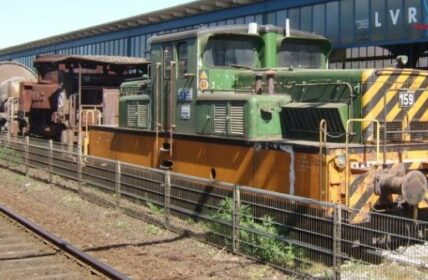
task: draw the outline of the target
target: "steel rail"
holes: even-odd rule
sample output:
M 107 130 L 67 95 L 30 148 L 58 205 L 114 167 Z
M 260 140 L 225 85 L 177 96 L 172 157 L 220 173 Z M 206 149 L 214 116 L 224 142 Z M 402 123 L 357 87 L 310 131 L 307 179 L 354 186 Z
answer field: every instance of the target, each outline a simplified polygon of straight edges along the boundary
M 111 279 L 118 280 L 130 280 L 130 278 L 117 271 L 111 267 L 99 261 L 87 254 L 81 251 L 72 245 L 48 232 L 39 226 L 19 215 L 10 209 L 0 204 L 0 211 L 2 212 L 12 219 L 16 221 L 37 235 L 48 241 L 55 246 L 94 269 L 94 270 Z

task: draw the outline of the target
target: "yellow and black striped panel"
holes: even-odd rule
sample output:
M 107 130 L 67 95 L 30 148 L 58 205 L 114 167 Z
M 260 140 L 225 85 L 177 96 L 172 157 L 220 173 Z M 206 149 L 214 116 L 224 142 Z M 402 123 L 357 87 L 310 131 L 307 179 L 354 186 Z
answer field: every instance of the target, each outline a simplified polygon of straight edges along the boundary
M 348 207 L 359 211 L 365 208 L 370 209 L 378 202 L 379 196 L 375 192 L 375 188 L 374 184 L 376 175 L 378 171 L 378 167 L 373 167 L 364 174 L 358 176 L 354 178 L 350 185 L 349 192 L 349 203 Z
M 415 130 L 421 130 L 428 129 L 428 115 L 427 111 L 428 105 L 428 72 L 419 70 L 407 69 L 384 69 L 380 70 L 371 69 L 363 71 L 362 79 L 362 98 L 361 102 L 362 110 L 362 117 L 366 119 L 375 119 L 381 122 L 386 122 L 388 130 L 403 131 L 408 129 Z M 414 92 L 414 104 L 410 107 L 400 107 L 399 102 L 399 91 L 409 91 Z M 374 130 L 369 122 L 364 122 L 362 126 L 363 137 L 365 141 L 371 141 L 374 137 Z M 402 136 L 400 132 L 394 135 L 394 139 L 406 140 L 406 135 Z M 410 141 L 410 132 L 407 137 Z M 411 123 L 416 128 L 411 128 Z

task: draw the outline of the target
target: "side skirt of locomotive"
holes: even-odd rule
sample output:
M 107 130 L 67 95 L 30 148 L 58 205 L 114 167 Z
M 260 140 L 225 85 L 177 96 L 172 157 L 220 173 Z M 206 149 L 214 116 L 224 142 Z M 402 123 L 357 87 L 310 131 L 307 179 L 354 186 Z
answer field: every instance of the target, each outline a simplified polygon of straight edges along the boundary
M 422 160 L 428 158 L 428 144 L 416 144 L 408 147 L 404 153 L 402 147 L 390 145 L 386 153 L 387 165 L 379 165 L 375 147 L 352 145 L 348 152 L 349 169 L 340 164 L 345 151 L 345 144 L 328 144 L 320 153 L 319 142 L 282 140 L 278 141 L 247 142 L 242 140 L 224 139 L 175 134 L 171 142 L 167 133 L 154 134 L 156 132 L 121 128 L 95 126 L 90 129 L 89 153 L 92 155 L 155 168 L 164 168 L 179 173 L 237 184 L 251 186 L 278 192 L 301 196 L 324 201 L 343 204 L 358 210 L 352 217 L 354 222 L 365 222 L 368 218 L 366 213 L 370 210 L 386 203 L 390 205 L 400 203 L 400 196 L 392 193 L 386 195 L 377 190 L 376 176 L 389 172 L 393 175 L 402 176 L 409 170 L 424 170 L 428 164 Z M 428 196 L 417 207 L 428 208 Z

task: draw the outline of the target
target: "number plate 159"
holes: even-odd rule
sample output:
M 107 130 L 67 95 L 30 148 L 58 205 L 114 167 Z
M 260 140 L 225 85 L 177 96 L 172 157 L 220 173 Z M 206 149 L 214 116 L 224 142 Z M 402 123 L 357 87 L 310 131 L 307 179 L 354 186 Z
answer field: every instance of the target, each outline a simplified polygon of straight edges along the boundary
M 413 91 L 400 91 L 399 94 L 399 107 L 411 107 L 414 105 L 415 99 L 415 92 Z

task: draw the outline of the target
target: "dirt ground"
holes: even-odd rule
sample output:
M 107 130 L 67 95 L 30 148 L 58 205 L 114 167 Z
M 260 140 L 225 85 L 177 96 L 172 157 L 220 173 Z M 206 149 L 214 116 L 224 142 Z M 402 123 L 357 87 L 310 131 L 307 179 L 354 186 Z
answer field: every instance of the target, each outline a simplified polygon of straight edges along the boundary
M 42 227 L 100 260 L 107 263 L 133 279 L 248 279 L 252 280 L 263 279 L 290 279 L 292 278 L 268 266 L 256 263 L 248 259 L 231 254 L 190 238 L 184 235 L 180 235 L 164 230 L 157 226 L 120 214 L 111 209 L 101 207 L 81 199 L 78 194 L 53 185 L 43 183 L 0 168 L 0 203 L 14 210 Z

